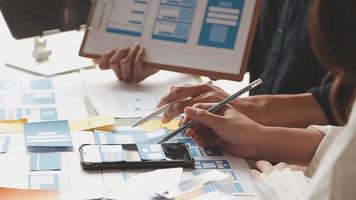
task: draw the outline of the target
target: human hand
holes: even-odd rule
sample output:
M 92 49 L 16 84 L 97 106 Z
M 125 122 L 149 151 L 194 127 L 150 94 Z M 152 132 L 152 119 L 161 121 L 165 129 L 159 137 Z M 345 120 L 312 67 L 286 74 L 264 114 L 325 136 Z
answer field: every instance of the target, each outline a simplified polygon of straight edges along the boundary
M 160 70 L 149 67 L 146 67 L 143 61 L 144 60 L 145 52 L 144 47 L 136 43 L 131 47 L 127 47 L 123 48 L 113 49 L 104 54 L 97 62 L 102 70 L 112 69 L 120 80 L 127 82 L 139 82 L 143 80 L 149 76 L 155 74 Z
M 256 161 L 256 166 L 257 170 L 253 169 L 251 171 L 251 177 L 254 181 L 258 181 L 261 174 L 263 173 L 268 174 L 273 171 L 275 170 L 279 170 L 281 171 L 286 168 L 290 168 L 293 171 L 305 171 L 306 167 L 297 165 L 289 165 L 283 162 L 278 163 L 278 164 L 273 166 L 270 162 L 266 161 L 258 161 L 257 163 Z
M 198 144 L 203 147 L 212 147 L 216 146 L 237 156 L 253 158 L 257 155 L 259 148 L 259 141 L 260 135 L 263 131 L 261 130 L 263 127 L 250 119 L 229 105 L 222 108 L 215 114 L 209 113 L 207 110 L 215 104 L 196 104 L 192 107 L 188 107 L 184 109 L 185 116 L 182 122 L 183 124 L 187 123 L 191 120 L 195 120 L 197 123 L 191 128 L 187 130 L 186 134 L 196 140 Z
M 163 114 L 162 118 L 162 122 L 167 123 L 180 114 L 183 113 L 185 107 L 193 105 L 197 103 L 213 103 L 218 102 L 229 96 L 229 95 L 220 88 L 209 83 L 204 84 L 190 85 L 186 85 L 178 87 L 172 87 L 169 93 L 161 99 L 157 107 L 160 107 L 169 103 L 175 102 L 170 107 L 168 111 Z

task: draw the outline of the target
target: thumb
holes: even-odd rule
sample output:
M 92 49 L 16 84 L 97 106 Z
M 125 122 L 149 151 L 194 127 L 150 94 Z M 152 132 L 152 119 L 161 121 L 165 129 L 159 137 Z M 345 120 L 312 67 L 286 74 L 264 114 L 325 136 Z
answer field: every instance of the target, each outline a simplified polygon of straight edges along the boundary
M 206 125 L 213 129 L 219 124 L 221 124 L 220 121 L 222 120 L 221 116 L 220 116 L 210 113 L 206 110 L 193 107 L 186 107 L 184 111 L 184 112 L 188 119 L 189 118 L 196 121 Z

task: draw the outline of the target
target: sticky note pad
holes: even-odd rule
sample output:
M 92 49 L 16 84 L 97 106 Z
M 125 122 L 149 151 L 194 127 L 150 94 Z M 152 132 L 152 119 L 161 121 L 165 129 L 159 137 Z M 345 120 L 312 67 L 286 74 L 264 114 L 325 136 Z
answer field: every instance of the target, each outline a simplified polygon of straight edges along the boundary
M 0 137 L 0 153 L 6 153 L 8 149 L 10 141 L 10 138 L 12 137 L 8 136 L 6 137 Z
M 142 160 L 166 160 L 166 157 L 161 145 L 162 144 L 137 144 L 137 146 L 140 156 Z
M 101 157 L 103 162 L 117 162 L 124 161 L 124 154 L 122 145 L 103 145 L 101 146 L 100 147 L 100 151 Z
M 68 121 L 66 119 L 61 121 L 54 121 L 42 122 L 30 123 L 24 124 L 24 133 L 26 145 L 28 147 L 72 147 L 72 141 L 69 129 Z
M 58 152 L 48 152 L 44 153 L 31 153 L 30 158 L 30 170 L 33 171 L 45 171 L 60 170 L 61 168 L 61 154 Z
M 158 129 L 165 128 L 169 130 L 170 131 L 172 131 L 178 128 L 179 126 L 180 119 L 178 118 L 171 120 L 170 122 L 165 124 L 160 121 L 162 120 L 158 119 L 152 120 L 147 122 L 144 124 L 140 126 L 141 130 L 146 131 L 153 131 Z
M 70 129 L 73 131 L 90 131 L 95 130 L 108 131 L 112 131 L 113 127 L 116 123 L 115 118 L 112 116 L 95 116 L 87 119 L 76 121 L 71 121 L 70 124 Z

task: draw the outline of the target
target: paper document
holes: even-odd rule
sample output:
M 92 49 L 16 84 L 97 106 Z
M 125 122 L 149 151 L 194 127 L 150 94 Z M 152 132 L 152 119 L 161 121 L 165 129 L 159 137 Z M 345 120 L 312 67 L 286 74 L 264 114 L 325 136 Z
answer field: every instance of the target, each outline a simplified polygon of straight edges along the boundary
M 86 85 L 91 102 L 99 115 L 112 115 L 121 118 L 127 118 L 142 117 L 150 113 L 156 109 L 156 106 L 161 98 L 169 93 L 169 88 L 173 86 L 180 86 L 186 84 L 197 84 L 200 80 L 193 76 L 171 72 L 162 71 L 148 78 L 139 84 L 131 83 L 130 84 L 119 81 L 112 71 L 90 70 L 82 70 L 81 73 Z
M 90 28 L 87 31 L 81 49 L 81 56 L 96 57 L 113 48 L 130 46 L 137 41 L 146 48 L 146 64 L 172 71 L 177 71 L 218 78 L 241 80 L 246 69 L 259 14 L 260 0 L 172 0 L 113 0 L 103 1 L 97 0 L 93 5 L 95 6 L 88 24 Z
M 26 119 L 30 122 L 43 121 L 49 121 L 63 119 L 75 119 L 87 117 L 86 109 L 81 91 L 82 89 L 82 84 L 78 74 L 73 74 L 71 75 L 58 77 L 51 79 L 10 79 L 0 79 L 0 120 L 11 120 Z M 19 129 L 16 125 L 21 124 L 14 121 L 0 121 L 0 132 L 15 130 Z

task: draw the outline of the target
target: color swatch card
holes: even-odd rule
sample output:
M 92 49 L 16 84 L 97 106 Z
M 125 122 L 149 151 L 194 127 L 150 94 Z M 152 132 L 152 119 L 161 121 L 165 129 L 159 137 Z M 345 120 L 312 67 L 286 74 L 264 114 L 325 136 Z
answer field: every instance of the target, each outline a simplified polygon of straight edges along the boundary
M 30 148 L 33 147 L 39 150 L 42 148 L 40 147 L 49 148 L 55 147 L 64 148 L 69 148 L 73 146 L 68 123 L 66 119 L 61 121 L 54 121 L 44 122 L 28 123 L 24 125 L 24 134 L 25 138 L 26 146 Z
M 137 146 L 141 159 L 144 160 L 148 161 L 153 160 L 166 160 L 166 157 L 161 145 L 162 144 L 137 144 Z
M 61 154 L 58 152 L 46 152 L 42 153 L 31 153 L 30 158 L 30 170 L 33 171 L 45 171 L 60 170 L 61 168 Z
M 0 153 L 6 153 L 8 149 L 10 141 L 10 138 L 12 137 L 8 136 L 6 137 L 0 137 Z

